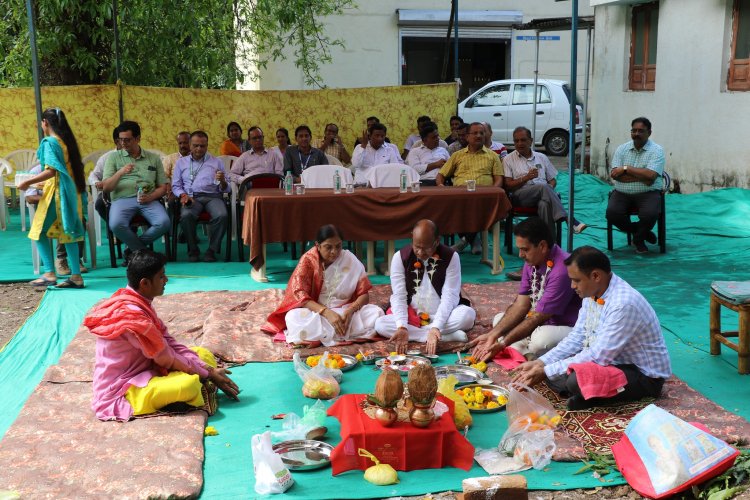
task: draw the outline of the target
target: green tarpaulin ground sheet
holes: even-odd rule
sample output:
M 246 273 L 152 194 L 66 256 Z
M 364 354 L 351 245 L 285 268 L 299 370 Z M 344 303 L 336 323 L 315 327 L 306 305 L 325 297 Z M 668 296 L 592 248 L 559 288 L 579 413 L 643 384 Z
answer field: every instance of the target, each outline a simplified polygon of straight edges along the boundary
M 737 373 L 737 354 L 724 347 L 720 356 L 708 355 L 708 303 L 710 282 L 717 280 L 750 280 L 750 270 L 744 260 L 750 253 L 750 190 L 724 189 L 691 195 L 667 194 L 667 254 L 659 254 L 655 245 L 647 255 L 636 255 L 623 234 L 615 231 L 614 250 L 609 253 L 614 271 L 643 293 L 657 311 L 671 356 L 674 373 L 688 384 L 727 409 L 750 420 L 750 383 Z M 300 383 L 289 363 L 253 364 L 235 368 L 234 375 L 243 390 L 241 403 L 224 401 L 218 413 L 208 420 L 221 434 L 206 439 L 204 498 L 245 498 L 254 496 L 250 438 L 255 432 L 278 429 L 280 422 L 269 420 L 272 413 L 301 412 L 304 405 L 313 402 L 300 396 Z M 49 290 L 38 309 L 0 353 L 0 391 L 7 396 L 0 408 L 0 436 L 6 432 L 48 366 L 55 363 L 75 333 L 87 308 L 125 284 L 125 268 L 110 269 L 106 242 L 97 248 L 99 268 L 86 275 L 87 289 L 73 291 Z M 390 487 L 370 487 L 355 470 L 332 479 L 329 470 L 295 474 L 296 485 L 285 495 L 303 498 L 382 497 L 460 489 L 460 479 L 484 474 L 476 466 L 469 472 L 451 468 L 400 473 L 401 483 Z M 284 286 L 295 263 L 279 244 L 269 245 L 268 284 L 258 284 L 250 279 L 248 263 L 187 264 L 182 247 L 178 262 L 168 264 L 167 294 L 201 290 L 251 290 Z M 606 222 L 604 218 L 609 188 L 603 181 L 588 175 L 576 175 L 575 215 L 590 226 L 583 234 L 575 236 L 574 246 L 588 244 L 606 250 Z M 0 233 L 0 282 L 33 279 L 30 247 L 15 210 L 7 231 Z M 604 484 L 589 475 L 572 476 L 579 464 L 552 463 L 547 471 L 524 472 L 532 489 L 590 488 L 623 483 L 619 475 L 606 476 L 614 482 Z M 504 412 L 479 416 L 468 437 L 479 447 L 495 446 L 506 424 Z M 507 279 L 503 276 L 493 276 L 466 251 L 462 254 L 463 282 L 489 283 Z M 364 366 L 347 373 L 343 386 L 344 392 L 370 392 L 377 374 Z M 326 423 L 332 444 L 338 441 L 338 422 L 329 417 Z M 737 326 L 737 315 L 723 310 L 724 330 Z M 560 174 L 558 188 L 567 206 L 568 175 Z M 508 270 L 519 269 L 522 262 L 502 251 Z M 387 277 L 375 276 L 372 283 L 388 283 Z

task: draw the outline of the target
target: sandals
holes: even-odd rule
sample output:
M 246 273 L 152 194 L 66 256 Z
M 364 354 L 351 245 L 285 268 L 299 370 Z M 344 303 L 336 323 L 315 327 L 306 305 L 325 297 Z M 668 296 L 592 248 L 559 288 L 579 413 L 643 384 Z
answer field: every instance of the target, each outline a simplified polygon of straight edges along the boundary
M 65 289 L 69 288 L 76 289 L 82 289 L 86 286 L 82 283 L 80 284 L 76 282 L 69 278 L 64 281 L 56 286 L 56 288 Z
M 36 287 L 42 287 L 55 286 L 57 283 L 56 279 L 50 279 L 43 276 L 39 278 L 28 282 L 29 285 Z

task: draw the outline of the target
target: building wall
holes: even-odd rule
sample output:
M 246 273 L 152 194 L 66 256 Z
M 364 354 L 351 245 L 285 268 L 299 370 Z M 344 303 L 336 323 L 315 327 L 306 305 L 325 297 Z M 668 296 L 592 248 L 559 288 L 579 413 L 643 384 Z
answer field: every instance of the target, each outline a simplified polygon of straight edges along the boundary
M 332 51 L 333 63 L 322 67 L 323 84 L 332 88 L 383 86 L 400 85 L 401 63 L 397 9 L 417 9 L 450 10 L 450 1 L 437 2 L 425 0 L 381 0 L 376 2 L 360 0 L 358 7 L 341 16 L 327 18 L 326 24 L 330 37 L 344 39 L 345 48 L 334 47 Z M 537 18 L 570 16 L 570 2 L 510 0 L 476 0 L 470 3 L 463 0 L 459 2 L 459 10 L 514 10 L 523 12 L 524 22 Z M 568 32 L 553 32 L 545 34 L 560 35 L 560 41 L 540 41 L 540 77 L 569 80 L 569 69 L 570 37 Z M 282 62 L 270 63 L 257 82 L 247 82 L 238 88 L 268 90 L 303 89 L 307 88 L 301 71 L 295 67 L 291 59 Z M 533 35 L 533 32 L 514 32 L 511 47 L 511 61 L 509 78 L 533 77 L 535 41 L 515 41 L 515 35 Z M 584 30 L 579 36 L 579 78 L 583 78 L 585 70 L 585 51 L 586 35 Z M 594 10 L 580 1 L 579 15 L 592 15 Z M 291 49 L 287 57 L 293 57 Z
M 629 140 L 630 121 L 637 116 L 646 116 L 652 121 L 653 131 L 651 139 L 664 147 L 667 160 L 666 167 L 683 192 L 693 192 L 728 186 L 748 188 L 748 162 L 747 158 L 748 118 L 750 114 L 750 92 L 730 92 L 726 90 L 726 83 L 731 27 L 731 0 L 696 1 L 661 0 L 659 10 L 656 80 L 654 92 L 627 91 L 631 18 L 631 6 L 600 1 L 606 4 L 595 7 L 596 28 L 594 65 L 591 101 L 591 166 L 595 173 L 606 177 L 607 166 L 617 146 Z

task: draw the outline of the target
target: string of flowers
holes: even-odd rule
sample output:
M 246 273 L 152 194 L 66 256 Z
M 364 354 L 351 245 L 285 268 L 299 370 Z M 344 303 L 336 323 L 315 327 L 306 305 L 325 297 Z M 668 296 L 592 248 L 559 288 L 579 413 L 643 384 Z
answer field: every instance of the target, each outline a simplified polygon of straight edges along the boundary
M 548 260 L 546 263 L 546 269 L 543 275 L 537 281 L 537 271 L 535 266 L 532 266 L 531 275 L 531 292 L 530 296 L 531 302 L 531 306 L 530 310 L 527 314 L 527 317 L 531 317 L 536 310 L 537 304 L 542 297 L 544 293 L 546 281 L 550 272 L 554 265 L 554 261 Z
M 587 303 L 587 310 L 586 319 L 584 323 L 584 348 L 588 348 L 596 339 L 596 330 L 598 327 L 605 300 L 600 297 L 594 297 Z
M 415 293 L 417 297 L 417 311 L 421 326 L 426 326 L 430 324 L 431 320 L 429 313 L 424 311 L 424 298 L 420 292 L 419 288 L 422 281 L 420 277 L 420 270 L 424 265 L 418 260 L 413 264 L 415 276 L 414 281 L 415 289 Z M 438 254 L 434 254 L 432 257 L 428 258 L 425 264 L 426 268 L 424 274 L 429 283 L 431 284 L 433 276 L 437 268 L 437 262 L 440 260 Z

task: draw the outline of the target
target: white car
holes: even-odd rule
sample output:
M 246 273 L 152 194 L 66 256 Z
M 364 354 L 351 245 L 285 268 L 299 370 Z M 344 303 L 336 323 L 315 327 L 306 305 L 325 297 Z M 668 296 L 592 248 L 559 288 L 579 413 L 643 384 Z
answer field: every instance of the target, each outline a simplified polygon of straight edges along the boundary
M 519 126 L 532 127 L 533 103 L 532 99 L 534 83 L 532 78 L 492 81 L 458 104 L 458 115 L 466 122 L 489 122 L 492 128 L 494 140 L 499 141 L 509 147 L 513 146 L 512 131 Z M 536 130 L 533 134 L 535 145 L 543 145 L 548 155 L 563 156 L 568 153 L 569 139 L 569 124 L 570 88 L 567 82 L 556 80 L 547 80 L 539 79 L 537 89 Z M 577 96 L 575 143 L 577 147 L 582 141 L 582 128 L 580 117 L 582 113 L 581 100 Z

